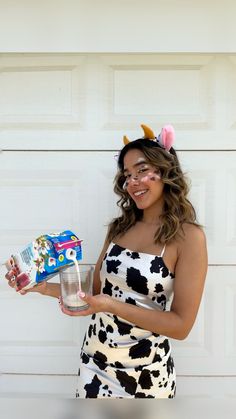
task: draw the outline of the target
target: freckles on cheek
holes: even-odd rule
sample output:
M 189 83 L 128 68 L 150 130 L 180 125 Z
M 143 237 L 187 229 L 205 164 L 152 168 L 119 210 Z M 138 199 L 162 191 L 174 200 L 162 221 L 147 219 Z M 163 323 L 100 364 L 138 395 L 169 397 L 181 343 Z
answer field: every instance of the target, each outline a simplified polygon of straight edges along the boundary
M 159 181 L 161 178 L 159 174 L 155 173 L 149 173 L 148 175 L 143 178 L 142 177 L 142 182 L 147 183 L 145 184 L 155 181 Z

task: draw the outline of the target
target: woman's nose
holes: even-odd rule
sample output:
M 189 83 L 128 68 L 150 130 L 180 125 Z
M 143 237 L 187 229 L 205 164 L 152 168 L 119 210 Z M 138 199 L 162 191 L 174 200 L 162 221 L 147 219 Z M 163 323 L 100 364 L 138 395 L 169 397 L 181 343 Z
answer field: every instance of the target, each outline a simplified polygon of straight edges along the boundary
M 139 180 L 138 176 L 136 174 L 134 177 L 133 175 L 130 179 L 131 182 L 138 182 Z

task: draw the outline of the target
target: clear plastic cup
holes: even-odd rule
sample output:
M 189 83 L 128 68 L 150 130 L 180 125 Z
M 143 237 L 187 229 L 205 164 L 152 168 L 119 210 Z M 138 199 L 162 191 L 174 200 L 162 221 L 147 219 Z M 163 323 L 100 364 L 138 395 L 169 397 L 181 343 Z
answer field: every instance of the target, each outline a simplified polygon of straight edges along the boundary
M 92 295 L 93 275 L 94 271 L 94 267 L 90 265 L 79 265 L 79 270 L 80 274 L 79 276 L 74 264 L 66 269 L 61 271 L 60 272 L 61 296 L 64 307 L 68 310 L 73 312 L 87 309 L 89 306 L 86 302 L 79 298 L 78 293 L 80 290 L 80 282 L 81 284 L 81 291 L 86 293 Z M 78 280 L 80 276 L 80 281 Z

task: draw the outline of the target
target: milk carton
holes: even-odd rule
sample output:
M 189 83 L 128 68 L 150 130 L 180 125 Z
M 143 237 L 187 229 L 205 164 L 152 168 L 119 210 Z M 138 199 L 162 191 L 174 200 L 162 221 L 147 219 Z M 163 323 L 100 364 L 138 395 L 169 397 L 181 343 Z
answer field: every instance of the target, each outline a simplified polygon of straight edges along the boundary
M 11 256 L 11 258 L 5 264 L 8 270 L 8 271 L 13 269 L 16 274 L 15 277 L 16 287 L 17 291 L 24 289 L 28 289 L 40 283 L 53 277 L 62 269 L 66 269 L 68 266 L 73 265 L 75 260 L 82 260 L 82 252 L 81 241 L 70 229 L 62 232 L 42 235 L 27 245 L 22 251 Z

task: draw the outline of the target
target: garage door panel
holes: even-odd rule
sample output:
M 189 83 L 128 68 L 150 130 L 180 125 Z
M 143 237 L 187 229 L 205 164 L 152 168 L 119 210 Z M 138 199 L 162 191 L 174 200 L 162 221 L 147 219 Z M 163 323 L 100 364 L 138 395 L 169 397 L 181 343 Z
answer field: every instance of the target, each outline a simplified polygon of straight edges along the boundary
M 5 198 L 2 207 L 2 217 L 0 222 L 1 236 L 0 247 L 1 245 L 3 259 L 32 240 L 35 236 L 65 229 L 72 229 L 83 240 L 84 256 L 83 263 L 94 263 L 98 256 L 98 251 L 104 239 L 105 231 L 105 225 L 116 212 L 115 205 L 115 195 L 112 199 L 113 178 L 116 168 L 116 161 L 113 155 L 108 157 L 106 153 L 98 153 L 96 158 L 93 153 L 67 153 L 63 155 L 59 153 L 49 154 L 45 153 L 24 153 L 24 170 L 22 170 L 22 153 L 1 154 L 2 165 L 1 170 L 0 191 Z M 14 172 L 10 170 L 14 158 Z
M 236 291 L 234 282 L 236 275 L 236 266 L 209 266 L 204 292 L 201 304 L 197 318 L 192 330 L 186 340 L 181 341 L 173 340 L 172 344 L 174 357 L 178 374 L 195 375 L 235 375 L 236 371 L 235 342 L 236 344 L 234 323 L 236 318 Z
M 176 129 L 177 137 L 176 147 L 180 150 L 194 150 L 235 149 L 235 129 L 236 125 L 235 108 L 235 55 L 215 54 L 56 54 L 52 55 L 16 54 L 2 54 L 0 63 L 0 86 L 2 93 L 0 100 L 0 148 L 11 150 L 25 149 L 36 150 L 119 150 L 122 136 L 127 133 L 132 139 L 143 135 L 139 124 L 144 123 L 151 125 L 157 134 L 165 123 L 172 123 Z
M 2 206 L 2 217 L 0 222 L 1 236 L 2 257 L 6 257 L 17 246 L 23 245 L 30 240 L 37 234 L 67 228 L 72 228 L 79 234 L 84 241 L 84 263 L 95 263 L 99 250 L 104 238 L 106 226 L 112 217 L 118 214 L 116 206 L 117 197 L 112 193 L 113 187 L 113 179 L 116 172 L 117 163 L 113 152 L 68 152 L 64 154 L 59 152 L 50 153 L 36 152 L 24 153 L 24 168 L 22 168 L 22 153 L 11 152 L 1 154 L 1 173 L 0 188 L 4 198 Z M 235 264 L 236 239 L 235 214 L 236 193 L 235 183 L 236 175 L 235 162 L 236 156 L 234 152 L 180 152 L 179 155 L 183 168 L 191 182 L 191 188 L 190 197 L 196 209 L 199 222 L 205 227 L 208 241 L 209 259 L 210 264 Z M 14 171 L 10 170 L 14 160 Z M 91 246 L 91 239 L 95 245 Z

